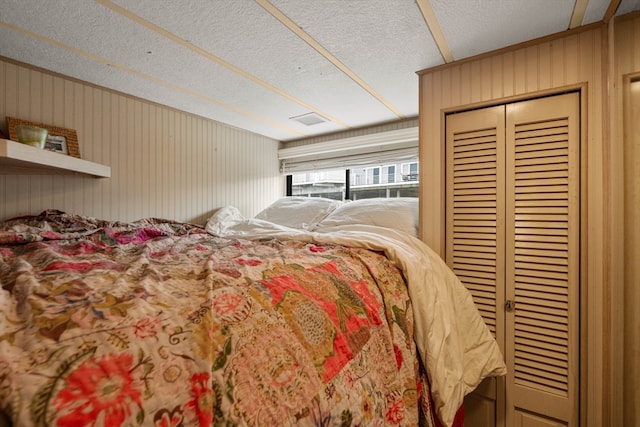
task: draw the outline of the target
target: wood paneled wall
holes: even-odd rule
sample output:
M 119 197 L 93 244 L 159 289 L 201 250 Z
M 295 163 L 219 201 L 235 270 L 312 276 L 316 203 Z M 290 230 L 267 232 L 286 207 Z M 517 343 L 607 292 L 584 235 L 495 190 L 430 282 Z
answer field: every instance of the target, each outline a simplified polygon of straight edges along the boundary
M 611 173 L 618 166 L 612 158 L 612 143 L 609 133 L 609 27 L 603 24 L 597 24 L 560 35 L 530 42 L 492 53 L 420 72 L 420 90 L 421 238 L 440 253 L 444 254 L 445 236 L 444 213 L 444 147 L 443 120 L 446 112 L 468 109 L 575 89 L 582 90 L 582 132 L 583 136 L 581 194 L 585 196 L 581 201 L 582 293 L 582 348 L 581 360 L 582 426 L 621 425 L 620 413 L 615 411 L 616 401 L 621 399 L 621 387 L 616 382 L 620 367 L 612 365 L 620 349 L 611 348 L 617 332 L 612 325 L 612 298 L 621 284 L 612 280 L 616 273 L 612 269 L 612 248 L 621 237 L 612 220 L 617 209 L 621 207 L 614 189 L 621 184 Z
M 640 426 L 640 313 L 638 309 L 640 305 L 640 224 L 638 220 L 640 213 L 640 12 L 622 17 L 614 22 L 614 28 L 615 102 L 612 132 L 612 137 L 618 150 L 614 154 L 615 161 L 624 166 L 615 171 L 619 176 L 623 174 L 624 188 L 622 196 L 624 200 L 624 210 L 619 211 L 617 220 L 622 222 L 624 231 L 624 256 L 617 259 L 624 262 L 624 276 L 620 278 L 624 285 L 617 300 L 623 299 L 624 311 L 617 310 L 619 324 L 624 331 L 624 338 L 617 345 L 622 344 L 624 350 L 619 361 L 624 367 L 621 380 L 624 385 L 624 426 Z
M 216 122 L 64 77 L 28 67 L 0 58 L 0 129 L 8 136 L 5 117 L 10 116 L 77 130 L 82 159 L 111 166 L 112 178 L 98 179 L 75 176 L 35 175 L 0 175 L 0 219 L 25 214 L 34 214 L 46 209 L 55 209 L 107 219 L 126 221 L 147 217 L 160 217 L 203 224 L 214 209 L 227 205 L 235 205 L 245 215 L 252 216 L 284 193 L 284 181 L 279 171 L 277 156 L 279 142 Z

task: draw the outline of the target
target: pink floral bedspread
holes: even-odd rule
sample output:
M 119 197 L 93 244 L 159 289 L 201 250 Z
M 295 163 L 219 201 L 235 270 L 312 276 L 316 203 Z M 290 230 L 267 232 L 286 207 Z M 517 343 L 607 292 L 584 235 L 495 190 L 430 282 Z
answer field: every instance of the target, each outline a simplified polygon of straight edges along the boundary
M 382 254 L 370 250 L 278 240 L 249 241 L 214 238 L 198 226 L 150 218 L 126 224 L 48 211 L 39 215 L 0 222 L 0 410 L 16 425 L 80 426 L 85 425 L 121 426 L 264 425 L 433 425 L 427 383 L 417 357 L 413 338 L 412 309 L 402 275 Z

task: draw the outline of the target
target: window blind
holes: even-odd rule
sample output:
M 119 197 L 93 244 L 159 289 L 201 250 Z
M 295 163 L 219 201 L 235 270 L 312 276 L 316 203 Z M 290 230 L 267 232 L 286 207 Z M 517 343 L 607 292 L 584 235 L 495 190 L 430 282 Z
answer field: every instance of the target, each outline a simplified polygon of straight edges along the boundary
M 378 165 L 400 163 L 418 158 L 418 127 L 403 129 L 353 137 L 294 147 L 283 148 L 278 151 L 278 155 L 282 173 L 289 174 Z

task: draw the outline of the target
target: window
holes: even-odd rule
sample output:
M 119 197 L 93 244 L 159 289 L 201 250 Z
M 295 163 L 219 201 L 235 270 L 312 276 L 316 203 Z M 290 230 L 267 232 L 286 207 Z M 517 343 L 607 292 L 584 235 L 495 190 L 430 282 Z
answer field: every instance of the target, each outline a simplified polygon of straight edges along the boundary
M 403 163 L 401 166 L 401 173 L 403 181 L 418 181 L 418 165 L 417 161 L 412 163 Z
M 323 197 L 338 200 L 349 199 L 353 200 L 378 197 L 418 197 L 419 178 L 418 171 L 418 161 L 415 159 L 406 163 L 388 164 L 383 166 L 355 167 L 351 169 L 338 169 L 316 172 L 297 173 L 289 175 L 291 184 L 287 191 L 287 195 L 292 196 Z
M 345 200 L 346 187 L 345 170 L 330 170 L 328 171 L 291 174 L 291 194 L 286 195 L 291 196 L 322 197 L 337 200 Z
M 300 195 L 338 199 L 357 199 L 377 197 L 418 197 L 419 174 L 418 167 L 418 126 L 315 143 L 299 144 L 279 149 L 278 154 L 282 171 L 287 177 L 287 195 Z
M 394 183 L 395 181 L 395 165 L 390 165 L 392 166 L 387 166 L 382 169 L 386 172 L 386 183 Z

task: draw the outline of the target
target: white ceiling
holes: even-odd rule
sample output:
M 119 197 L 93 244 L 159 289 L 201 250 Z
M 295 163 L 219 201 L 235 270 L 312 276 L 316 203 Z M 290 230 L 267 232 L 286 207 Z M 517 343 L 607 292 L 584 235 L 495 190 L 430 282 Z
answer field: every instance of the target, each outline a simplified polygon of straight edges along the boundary
M 172 107 L 279 140 L 287 141 L 418 116 L 418 71 L 557 32 L 603 20 L 609 9 L 619 15 L 640 9 L 640 0 L 214 0 L 0 0 L 0 56 L 9 58 Z M 328 121 L 309 126 L 290 118 L 312 113 L 323 116 Z

